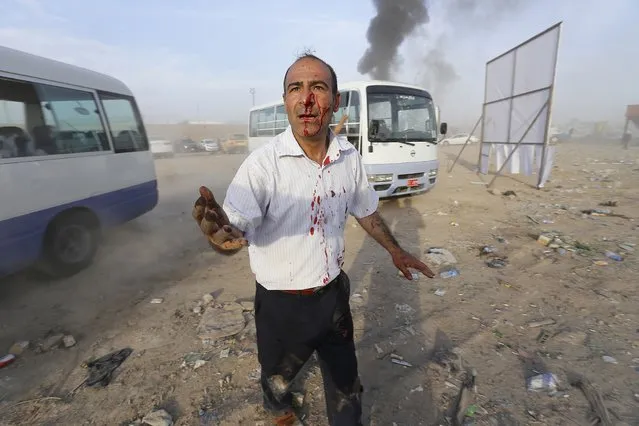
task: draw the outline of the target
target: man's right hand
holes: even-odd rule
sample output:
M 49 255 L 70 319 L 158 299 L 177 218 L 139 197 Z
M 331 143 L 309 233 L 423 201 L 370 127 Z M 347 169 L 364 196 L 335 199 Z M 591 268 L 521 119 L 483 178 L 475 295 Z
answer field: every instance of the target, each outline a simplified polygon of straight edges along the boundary
M 248 244 L 241 231 L 230 224 L 228 217 L 222 208 L 215 199 L 212 192 L 206 186 L 201 186 L 199 189 L 200 196 L 196 201 L 193 208 L 192 215 L 203 233 L 207 238 L 211 246 L 219 252 L 226 254 L 232 254 Z

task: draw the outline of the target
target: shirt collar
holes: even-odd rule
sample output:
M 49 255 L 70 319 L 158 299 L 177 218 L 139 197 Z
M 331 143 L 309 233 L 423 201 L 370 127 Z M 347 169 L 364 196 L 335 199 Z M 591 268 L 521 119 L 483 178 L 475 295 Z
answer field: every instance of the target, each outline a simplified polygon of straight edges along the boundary
M 276 143 L 276 151 L 279 157 L 290 156 L 305 156 L 304 152 L 293 135 L 290 124 L 285 131 L 279 135 L 279 139 Z M 327 153 L 327 157 L 331 157 L 331 154 L 337 154 L 337 152 L 345 152 L 355 148 L 347 139 L 342 136 L 335 135 L 331 128 L 329 129 L 330 141 Z

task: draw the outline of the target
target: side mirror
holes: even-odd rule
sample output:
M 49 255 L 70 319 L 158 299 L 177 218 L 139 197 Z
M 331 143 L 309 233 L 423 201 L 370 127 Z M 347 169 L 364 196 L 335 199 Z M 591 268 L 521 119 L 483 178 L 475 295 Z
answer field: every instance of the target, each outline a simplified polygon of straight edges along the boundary
M 447 124 L 448 123 L 444 122 L 440 124 L 440 132 L 443 136 L 444 135 L 447 133 Z

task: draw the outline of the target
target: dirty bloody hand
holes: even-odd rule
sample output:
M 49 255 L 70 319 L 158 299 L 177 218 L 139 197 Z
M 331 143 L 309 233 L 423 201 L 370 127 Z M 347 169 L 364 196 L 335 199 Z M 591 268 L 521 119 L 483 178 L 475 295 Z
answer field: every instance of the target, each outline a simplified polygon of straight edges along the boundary
M 398 251 L 392 253 L 392 259 L 394 264 L 403 274 L 407 279 L 412 280 L 413 278 L 409 268 L 416 269 L 429 278 L 433 278 L 434 274 L 427 265 L 422 262 L 412 255 L 400 248 Z
M 193 217 L 213 248 L 222 253 L 229 254 L 237 251 L 248 244 L 241 231 L 231 225 L 225 212 L 215 199 L 212 192 L 205 186 L 199 187 L 199 196 L 194 205 L 192 213 Z

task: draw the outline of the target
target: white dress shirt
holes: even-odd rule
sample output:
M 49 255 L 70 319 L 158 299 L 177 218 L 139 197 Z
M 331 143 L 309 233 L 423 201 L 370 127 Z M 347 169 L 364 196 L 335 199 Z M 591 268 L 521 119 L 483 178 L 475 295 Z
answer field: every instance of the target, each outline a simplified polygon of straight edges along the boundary
M 249 244 L 250 265 L 257 281 L 268 290 L 300 290 L 325 285 L 338 276 L 344 261 L 344 231 L 348 214 L 361 219 L 377 211 L 379 197 L 369 184 L 360 154 L 345 138 L 331 133 L 331 140 L 322 166 L 307 157 L 297 142 L 289 125 L 286 131 L 276 136 L 264 146 L 251 153 L 241 165 L 227 191 L 223 207 L 232 225 L 244 231 Z

